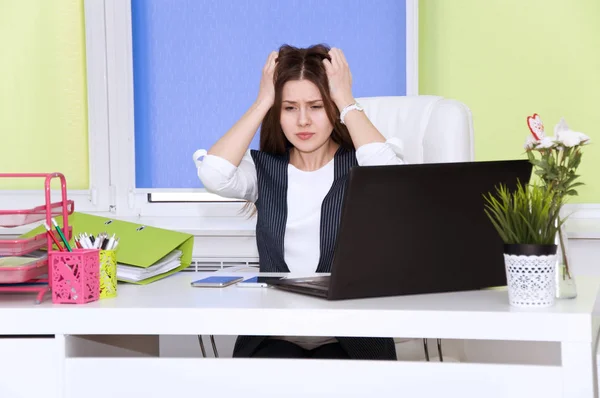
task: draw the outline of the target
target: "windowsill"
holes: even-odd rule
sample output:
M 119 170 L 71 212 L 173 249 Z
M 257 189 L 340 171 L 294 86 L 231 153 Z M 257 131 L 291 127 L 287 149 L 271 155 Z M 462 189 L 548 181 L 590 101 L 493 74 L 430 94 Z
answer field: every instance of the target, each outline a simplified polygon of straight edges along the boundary
M 251 237 L 255 236 L 255 228 L 256 218 L 249 219 L 238 217 L 127 217 L 117 217 L 118 219 L 139 224 L 174 230 L 198 236 L 234 236 Z M 567 221 L 566 226 L 567 234 L 570 239 L 596 239 L 600 240 L 600 218 L 572 218 Z M 36 226 L 29 225 L 24 227 L 8 228 L 0 228 L 0 235 L 20 235 L 34 228 Z
M 600 239 L 600 218 L 571 218 L 566 221 L 566 229 L 567 235 L 569 239 Z

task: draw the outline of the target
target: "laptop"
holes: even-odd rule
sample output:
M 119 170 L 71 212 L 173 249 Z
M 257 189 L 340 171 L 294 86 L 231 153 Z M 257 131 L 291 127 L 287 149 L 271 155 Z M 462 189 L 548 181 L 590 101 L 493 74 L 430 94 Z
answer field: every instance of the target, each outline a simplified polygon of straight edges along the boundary
M 350 170 L 348 183 L 346 187 L 341 216 L 330 275 L 302 278 L 286 278 L 268 282 L 271 286 L 288 291 L 334 300 L 474 290 L 507 285 L 503 255 L 503 243 L 484 211 L 484 194 L 495 191 L 495 187 L 501 183 L 513 190 L 518 182 L 529 183 L 533 165 L 527 160 L 498 161 L 355 167 Z

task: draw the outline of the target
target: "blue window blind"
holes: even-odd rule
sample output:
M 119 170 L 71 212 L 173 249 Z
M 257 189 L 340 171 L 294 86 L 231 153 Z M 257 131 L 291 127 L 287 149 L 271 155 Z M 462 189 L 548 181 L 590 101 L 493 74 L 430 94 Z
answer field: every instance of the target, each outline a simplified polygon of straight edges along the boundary
M 132 29 L 133 43 L 136 188 L 201 188 L 191 156 L 196 149 L 208 148 L 240 118 L 256 98 L 262 68 L 269 53 L 284 43 L 300 47 L 323 43 L 343 49 L 353 74 L 353 92 L 356 97 L 406 94 L 406 2 L 398 0 L 365 1 L 361 0 L 177 0 L 132 0 Z M 251 147 L 258 146 L 258 133 Z

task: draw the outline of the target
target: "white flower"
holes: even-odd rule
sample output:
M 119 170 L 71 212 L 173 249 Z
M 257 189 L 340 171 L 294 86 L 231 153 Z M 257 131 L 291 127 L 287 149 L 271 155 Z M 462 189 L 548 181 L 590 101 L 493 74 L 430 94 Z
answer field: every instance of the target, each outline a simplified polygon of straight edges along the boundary
M 554 132 L 557 137 L 560 132 L 571 130 L 570 129 L 564 119 L 565 118 L 561 118 L 559 122 L 554 128 Z
M 542 149 L 546 149 L 554 147 L 555 143 L 555 141 L 554 137 L 543 137 L 536 146 L 536 148 Z
M 527 150 L 533 149 L 538 142 L 532 135 L 528 136 L 524 145 L 524 148 Z
M 579 145 L 584 145 L 589 143 L 590 139 L 587 135 L 583 134 L 584 133 L 574 131 L 569 128 L 564 118 L 561 118 L 560 122 L 556 125 L 554 130 L 557 138 L 557 142 L 560 143 L 566 147 L 571 147 Z
M 566 147 L 572 147 L 580 145 L 589 143 L 589 137 L 582 133 L 568 130 L 570 131 L 561 132 L 558 137 L 558 141 Z
M 524 147 L 526 150 L 537 149 L 547 149 L 555 147 L 557 143 L 554 137 L 548 137 L 544 136 L 541 140 L 534 139 L 536 138 L 532 136 L 528 136 L 526 140 Z

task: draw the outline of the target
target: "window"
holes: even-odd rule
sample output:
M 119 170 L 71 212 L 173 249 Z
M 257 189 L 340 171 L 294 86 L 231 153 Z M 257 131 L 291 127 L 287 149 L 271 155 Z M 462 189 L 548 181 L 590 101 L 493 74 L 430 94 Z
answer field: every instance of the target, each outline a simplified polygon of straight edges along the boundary
M 107 118 L 103 104 L 103 86 L 95 84 L 97 80 L 86 81 L 86 77 L 103 75 L 103 64 L 86 62 L 86 45 L 96 39 L 84 21 L 84 2 L 59 2 L 35 1 L 31 2 L 15 2 L 3 10 L 3 20 L 9 22 L 0 26 L 0 40 L 4 61 L 0 63 L 0 128 L 2 132 L 1 173 L 60 172 L 66 176 L 70 199 L 75 200 L 75 210 L 101 212 L 109 210 L 110 202 L 108 154 L 108 132 L 105 127 Z M 43 178 L 29 179 L 0 179 L 0 208 L 13 209 L 27 209 L 43 204 Z M 1 233 L 19 233 L 22 231 L 10 230 Z M 60 192 L 53 199 L 58 200 Z
M 108 111 L 109 117 L 111 182 L 115 191 L 116 215 L 185 217 L 196 216 L 220 216 L 239 217 L 243 203 L 224 200 L 206 192 L 197 177 L 191 155 L 197 149 L 210 147 L 247 109 L 257 94 L 260 71 L 269 52 L 285 43 L 300 46 L 323 42 L 344 49 L 353 71 L 355 97 L 416 94 L 416 0 L 382 0 L 375 3 L 353 0 L 285 2 L 262 0 L 252 2 L 196 0 L 180 0 L 176 5 L 163 0 L 87 0 L 87 9 L 104 7 L 104 12 L 85 13 L 98 23 L 103 18 L 107 46 L 93 49 L 106 58 Z

